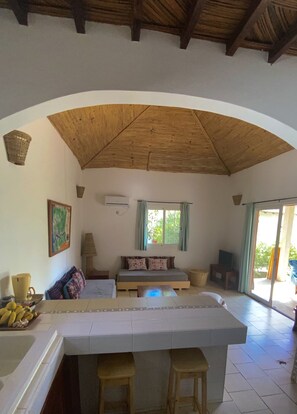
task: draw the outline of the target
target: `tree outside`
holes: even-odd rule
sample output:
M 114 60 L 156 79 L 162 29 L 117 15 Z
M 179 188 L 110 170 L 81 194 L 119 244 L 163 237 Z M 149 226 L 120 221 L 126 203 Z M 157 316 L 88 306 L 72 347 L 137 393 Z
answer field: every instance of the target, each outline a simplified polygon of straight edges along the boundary
M 180 222 L 180 210 L 152 210 L 148 209 L 148 242 L 154 244 L 177 244 L 179 240 Z M 163 234 L 165 229 L 165 235 Z

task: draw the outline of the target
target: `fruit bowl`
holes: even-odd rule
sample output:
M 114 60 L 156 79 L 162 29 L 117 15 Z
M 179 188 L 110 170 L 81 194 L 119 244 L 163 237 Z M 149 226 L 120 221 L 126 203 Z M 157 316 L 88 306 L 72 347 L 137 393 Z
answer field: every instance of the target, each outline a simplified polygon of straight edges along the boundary
M 39 315 L 35 310 L 29 307 L 22 304 L 18 304 L 13 301 L 8 303 L 5 307 L 0 309 L 0 330 L 22 330 L 27 328 L 31 322 L 35 320 Z

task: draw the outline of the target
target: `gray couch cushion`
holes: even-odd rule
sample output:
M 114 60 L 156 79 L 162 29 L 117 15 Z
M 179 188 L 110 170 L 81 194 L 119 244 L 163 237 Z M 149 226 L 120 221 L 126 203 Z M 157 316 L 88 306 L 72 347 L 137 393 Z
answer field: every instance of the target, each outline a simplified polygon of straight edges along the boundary
M 107 298 L 112 298 L 116 297 L 116 294 L 115 283 L 114 279 L 106 279 L 102 280 L 86 280 L 86 285 L 80 295 L 80 299 L 86 299 Z
M 125 269 L 121 269 L 118 273 L 117 280 L 119 282 L 128 282 L 145 281 L 149 282 L 166 281 L 188 281 L 188 275 L 183 271 L 179 269 L 175 268 L 176 269 L 172 269 L 160 271 L 152 271 L 146 270 L 138 271 L 130 271 Z

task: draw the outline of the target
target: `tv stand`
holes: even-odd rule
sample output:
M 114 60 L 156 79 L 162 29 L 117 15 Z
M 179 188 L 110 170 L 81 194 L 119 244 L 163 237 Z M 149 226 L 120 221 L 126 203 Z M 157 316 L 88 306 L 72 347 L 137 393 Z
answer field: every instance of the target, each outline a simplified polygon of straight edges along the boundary
M 211 264 L 210 267 L 210 280 L 222 285 L 225 290 L 232 289 L 238 290 L 239 276 L 239 272 L 236 270 L 230 268 L 225 265 L 217 264 Z

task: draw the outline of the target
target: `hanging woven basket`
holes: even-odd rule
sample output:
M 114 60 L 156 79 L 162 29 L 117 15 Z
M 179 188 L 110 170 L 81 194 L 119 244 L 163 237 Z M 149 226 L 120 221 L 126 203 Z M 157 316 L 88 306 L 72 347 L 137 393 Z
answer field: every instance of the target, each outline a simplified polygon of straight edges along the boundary
M 82 198 L 84 193 L 85 187 L 81 186 L 76 185 L 78 186 L 76 186 L 77 196 L 78 198 Z
M 29 146 L 30 142 L 32 138 L 27 134 L 22 131 L 14 130 L 3 136 L 4 138 L 6 149 L 8 161 L 17 165 L 25 165 L 25 161 Z

